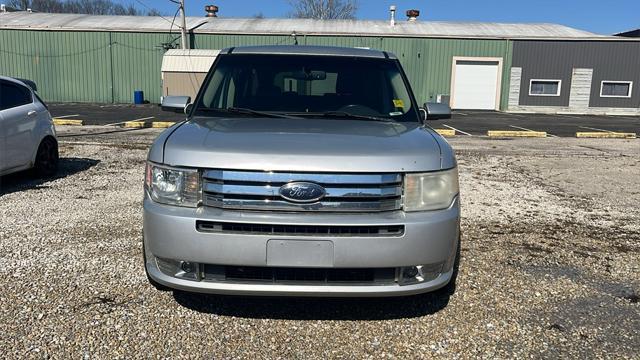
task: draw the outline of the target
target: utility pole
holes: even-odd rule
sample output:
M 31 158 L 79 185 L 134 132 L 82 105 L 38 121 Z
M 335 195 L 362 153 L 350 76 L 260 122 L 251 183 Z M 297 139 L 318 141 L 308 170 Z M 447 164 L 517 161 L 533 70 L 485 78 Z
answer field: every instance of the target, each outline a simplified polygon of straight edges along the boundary
M 184 4 L 185 0 L 180 0 L 180 6 L 181 28 L 181 41 L 182 49 L 188 49 L 187 36 L 186 22 L 185 13 L 185 9 Z

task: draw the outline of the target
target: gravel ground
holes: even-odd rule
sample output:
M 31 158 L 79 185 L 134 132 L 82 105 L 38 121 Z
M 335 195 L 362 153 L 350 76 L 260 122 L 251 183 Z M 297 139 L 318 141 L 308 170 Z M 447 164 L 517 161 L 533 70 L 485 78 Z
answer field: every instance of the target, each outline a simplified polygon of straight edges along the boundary
M 640 274 L 640 140 L 538 139 L 496 140 L 460 136 L 451 140 L 458 153 L 463 201 L 463 236 L 461 268 L 455 294 L 448 299 L 436 294 L 394 299 L 302 299 L 221 297 L 156 291 L 146 281 L 141 260 L 141 206 L 143 169 L 147 146 L 159 132 L 150 129 L 121 132 L 97 127 L 61 128 L 61 171 L 58 178 L 47 181 L 32 180 L 22 174 L 0 178 L 0 354 L 5 358 L 94 358 L 143 357 L 246 358 L 388 358 L 555 357 L 639 358 L 640 354 Z

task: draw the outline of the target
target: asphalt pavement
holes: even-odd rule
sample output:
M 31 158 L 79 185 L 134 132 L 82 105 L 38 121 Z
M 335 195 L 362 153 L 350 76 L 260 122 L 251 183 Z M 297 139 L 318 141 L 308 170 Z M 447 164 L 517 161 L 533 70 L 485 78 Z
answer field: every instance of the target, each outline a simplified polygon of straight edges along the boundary
M 451 119 L 437 120 L 428 122 L 432 127 L 438 129 L 456 129 L 457 135 L 468 136 L 485 136 L 489 130 L 516 131 L 521 130 L 544 131 L 551 137 L 575 137 L 576 132 L 615 132 L 640 133 L 640 116 L 597 116 L 575 115 L 520 114 L 489 111 L 454 111 Z M 156 104 L 133 105 L 129 104 L 92 104 L 70 103 L 53 103 L 48 105 L 52 116 L 58 118 L 83 120 L 85 125 L 114 125 L 129 121 L 180 121 L 185 118 L 185 114 L 164 111 Z
M 436 120 L 428 122 L 433 128 L 442 129 L 454 129 L 461 135 L 486 135 L 489 130 L 508 130 L 512 131 L 525 130 L 547 132 L 548 136 L 569 137 L 575 137 L 576 132 L 627 132 L 640 133 L 640 116 L 604 116 L 540 114 L 520 114 L 489 111 L 454 111 L 451 119 Z
M 50 113 L 54 118 L 58 118 L 78 120 L 83 120 L 85 125 L 114 125 L 129 121 L 181 121 L 185 119 L 185 114 L 163 111 L 158 104 L 145 104 L 141 105 L 125 104 L 96 104 L 74 103 L 52 103 L 48 104 Z

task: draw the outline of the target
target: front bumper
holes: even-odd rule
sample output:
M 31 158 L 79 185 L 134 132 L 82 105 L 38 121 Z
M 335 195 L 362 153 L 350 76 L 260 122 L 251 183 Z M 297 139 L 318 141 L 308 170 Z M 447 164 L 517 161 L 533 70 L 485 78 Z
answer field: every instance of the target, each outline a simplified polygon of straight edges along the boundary
M 435 290 L 448 284 L 452 276 L 459 233 L 460 209 L 458 199 L 446 210 L 427 212 L 406 213 L 401 211 L 361 214 L 342 214 L 251 212 L 233 211 L 203 207 L 195 209 L 161 205 L 145 197 L 144 204 L 144 236 L 147 272 L 152 279 L 168 287 L 187 291 L 222 294 L 290 296 L 396 296 L 416 294 Z M 332 268 L 396 268 L 427 264 L 444 264 L 440 274 L 433 278 L 419 283 L 407 285 L 391 284 L 300 284 L 194 281 L 168 275 L 158 268 L 155 258 L 173 259 L 202 264 L 260 267 L 269 266 L 267 256 L 267 242 L 274 239 L 297 240 L 318 240 L 317 236 L 304 236 L 225 233 L 208 233 L 197 231 L 196 220 L 239 223 L 305 225 L 323 226 L 328 225 L 352 226 L 373 225 L 404 225 L 406 231 L 400 236 L 323 236 L 320 240 L 332 242 L 333 250 Z

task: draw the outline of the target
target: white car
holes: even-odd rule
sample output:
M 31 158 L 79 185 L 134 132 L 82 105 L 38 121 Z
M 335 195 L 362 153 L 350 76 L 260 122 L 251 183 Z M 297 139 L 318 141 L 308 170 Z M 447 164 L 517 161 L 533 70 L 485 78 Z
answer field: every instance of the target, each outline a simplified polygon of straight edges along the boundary
M 51 116 L 46 105 L 35 92 L 35 83 L 28 81 L 23 81 L 8 77 L 0 76 L 0 176 L 32 168 L 38 176 L 51 176 L 57 171 L 59 156 L 55 130 Z

